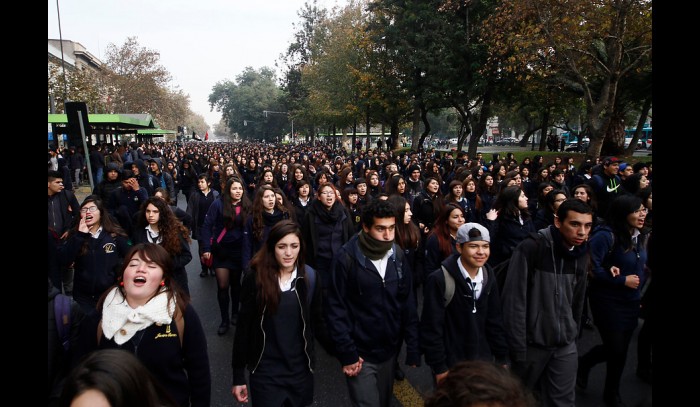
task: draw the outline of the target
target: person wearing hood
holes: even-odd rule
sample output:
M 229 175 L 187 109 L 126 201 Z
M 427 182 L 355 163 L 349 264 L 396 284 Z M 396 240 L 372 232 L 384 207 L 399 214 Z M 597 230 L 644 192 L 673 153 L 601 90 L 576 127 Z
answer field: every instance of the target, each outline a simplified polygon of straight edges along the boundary
M 121 170 L 116 162 L 109 162 L 106 167 L 105 176 L 101 182 L 94 187 L 92 194 L 100 197 L 103 202 L 108 202 L 112 193 L 121 186 Z
M 587 240 L 593 224 L 592 208 L 578 199 L 565 200 L 557 209 L 554 224 L 529 235 L 513 249 L 502 292 L 502 312 L 510 354 L 511 370 L 521 378 L 526 387 L 539 392 L 542 406 L 574 406 L 578 356 L 576 343 L 584 304 L 590 259 Z
M 161 187 L 166 189 L 170 198 L 170 205 L 177 205 L 176 198 L 175 187 L 173 177 L 167 171 L 163 171 L 162 163 L 159 158 L 150 158 L 148 161 L 150 168 L 151 173 L 155 179 L 156 183 L 153 194 L 155 194 L 155 188 Z
M 148 166 L 145 161 L 139 158 L 134 161 L 131 166 L 131 170 L 137 179 L 139 186 L 146 191 L 148 197 L 153 196 L 155 192 L 155 188 L 158 186 L 157 181 L 153 175 L 149 173 Z

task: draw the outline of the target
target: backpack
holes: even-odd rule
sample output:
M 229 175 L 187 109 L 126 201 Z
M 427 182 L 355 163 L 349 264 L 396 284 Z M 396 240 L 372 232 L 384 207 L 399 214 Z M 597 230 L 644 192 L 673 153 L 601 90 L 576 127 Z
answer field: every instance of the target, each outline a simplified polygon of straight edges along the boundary
M 441 267 L 445 281 L 444 304 L 445 309 L 449 304 L 454 296 L 455 288 L 455 280 L 445 267 L 442 264 Z M 487 265 L 484 265 L 484 286 L 488 278 L 488 272 Z M 490 292 L 490 288 L 487 293 Z M 507 270 L 507 264 L 506 267 Z
M 54 314 L 58 335 L 59 338 L 65 351 L 68 351 L 70 347 L 70 336 L 71 314 L 71 298 L 60 293 L 54 297 Z
M 503 290 L 505 283 L 511 257 L 507 258 L 509 259 L 504 260 L 493 267 L 493 269 L 499 289 L 499 292 L 503 292 Z M 531 238 L 532 236 L 539 245 L 539 241 L 538 238 L 545 236 L 538 231 L 530 234 Z
M 306 277 L 308 278 L 309 284 L 309 288 L 307 294 L 307 304 L 311 304 L 312 299 L 315 288 L 316 280 L 316 271 L 312 268 L 307 266 L 306 269 Z

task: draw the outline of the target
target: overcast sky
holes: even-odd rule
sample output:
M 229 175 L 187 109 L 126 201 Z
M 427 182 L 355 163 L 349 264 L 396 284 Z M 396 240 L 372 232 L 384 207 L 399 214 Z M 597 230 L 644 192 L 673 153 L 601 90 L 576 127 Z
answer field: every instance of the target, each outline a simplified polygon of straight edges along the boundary
M 201 114 L 212 128 L 221 118 L 220 114 L 209 109 L 208 96 L 215 84 L 226 79 L 233 80 L 248 66 L 258 69 L 264 66 L 273 68 L 280 54 L 285 51 L 293 37 L 293 23 L 300 23 L 299 12 L 306 0 L 92 0 L 48 0 L 48 39 L 59 39 L 59 10 L 62 39 L 80 43 L 91 53 L 103 61 L 108 44 L 123 45 L 127 38 L 135 35 L 140 46 L 160 53 L 160 62 L 171 74 L 176 85 L 190 96 L 190 108 L 195 112 Z M 319 7 L 330 8 L 337 4 L 345 4 L 347 0 L 318 0 Z

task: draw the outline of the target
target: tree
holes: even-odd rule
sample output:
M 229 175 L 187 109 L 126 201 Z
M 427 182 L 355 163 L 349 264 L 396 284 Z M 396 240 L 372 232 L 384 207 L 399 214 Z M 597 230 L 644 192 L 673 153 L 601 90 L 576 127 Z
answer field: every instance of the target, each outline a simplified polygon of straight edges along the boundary
M 70 100 L 75 101 L 85 101 L 88 106 L 93 108 L 96 111 L 100 111 L 99 107 L 104 107 L 103 101 L 104 99 L 100 91 L 102 80 L 100 75 L 87 69 L 82 69 L 76 68 L 70 69 L 66 69 L 65 82 L 61 66 L 51 63 L 48 64 L 48 79 L 49 111 L 51 111 L 52 98 L 56 113 L 64 113 L 65 102 Z M 64 96 L 64 90 L 68 93 Z
M 231 132 L 238 133 L 242 138 L 270 141 L 277 137 L 282 131 L 281 127 L 272 116 L 268 118 L 264 113 L 265 110 L 281 111 L 282 91 L 276 84 L 275 72 L 270 67 L 265 67 L 255 70 L 251 67 L 246 67 L 244 71 L 235 78 L 235 82 L 229 81 L 218 82 L 214 87 L 208 98 L 209 103 L 220 112 Z
M 155 116 L 158 114 L 160 106 L 165 103 L 169 95 L 167 90 L 171 79 L 169 72 L 159 64 L 160 56 L 159 52 L 140 47 L 136 37 L 129 37 L 122 46 L 118 47 L 111 43 L 107 46 L 106 53 L 107 81 L 110 85 L 108 91 L 111 101 L 112 110 L 117 112 L 140 113 L 149 113 Z
M 314 112 L 309 105 L 309 89 L 302 81 L 302 70 L 315 59 L 313 45 L 314 41 L 321 41 L 320 37 L 325 35 L 324 31 L 327 26 L 321 24 L 327 17 L 327 12 L 325 8 L 319 8 L 315 0 L 310 5 L 307 1 L 298 14 L 301 19 L 299 25 L 295 24 L 294 40 L 289 46 L 285 54 L 281 56 L 285 68 L 283 84 L 284 98 L 290 117 L 294 119 L 298 128 L 305 128 L 306 141 L 314 142 L 317 119 Z
M 561 83 L 566 90 L 582 96 L 586 107 L 585 118 L 591 142 L 586 155 L 595 156 L 620 152 L 624 137 L 623 115 L 616 111 L 622 83 L 626 77 L 642 75 L 651 70 L 651 0 L 607 0 L 567 2 L 556 0 L 509 0 L 502 2 L 497 11 L 498 26 L 502 36 L 502 43 L 510 48 L 511 52 L 504 69 L 513 69 L 523 73 L 530 71 L 542 54 L 548 55 L 552 65 L 547 74 Z

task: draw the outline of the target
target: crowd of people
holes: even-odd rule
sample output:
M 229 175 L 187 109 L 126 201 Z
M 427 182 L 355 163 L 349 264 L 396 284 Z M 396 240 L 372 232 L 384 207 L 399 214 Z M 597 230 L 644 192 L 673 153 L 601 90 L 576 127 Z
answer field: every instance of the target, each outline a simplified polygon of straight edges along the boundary
M 652 162 L 630 165 L 612 156 L 574 166 L 573 157 L 558 157 L 547 163 L 540 154 L 518 162 L 512 154 L 468 157 L 466 153 L 375 150 L 352 152 L 329 145 L 276 145 L 260 143 L 133 143 L 116 146 L 97 145 L 88 153 L 95 184 L 92 194 L 79 204 L 73 190 L 81 184 L 86 166 L 80 147 L 50 152 L 48 178 L 49 314 L 60 319 L 51 305 L 58 292 L 71 296 L 76 305 L 74 332 L 64 353 L 56 351 L 50 337 L 49 402 L 65 404 L 92 388 L 76 370 L 95 352 L 116 347 L 133 353 L 155 382 L 148 391 L 165 405 L 209 406 L 211 381 L 205 334 L 191 301 L 185 267 L 196 256 L 201 278 L 215 277 L 221 321 L 216 334 L 224 335 L 235 325 L 232 349 L 232 394 L 237 401 L 274 406 L 305 406 L 313 403 L 314 341 L 341 363 L 352 405 L 390 406 L 394 381 L 405 378 L 397 357 L 406 346 L 406 366 L 419 366 L 424 360 L 433 374 L 436 404 L 443 386 L 459 386 L 450 377 L 465 374 L 463 361 L 484 361 L 507 373 L 481 372 L 488 377 L 519 381 L 542 406 L 574 406 L 575 388 L 586 389 L 591 367 L 605 361 L 607 368 L 603 398 L 606 406 L 622 406 L 618 386 L 642 303 L 650 310 L 652 298 L 642 298 L 651 281 Z M 578 355 L 575 340 L 594 324 L 603 342 L 584 355 Z M 651 347 L 640 346 L 638 377 L 651 383 Z M 531 398 L 512 382 L 509 389 L 528 404 Z M 179 193 L 187 204 L 184 210 L 177 207 Z M 191 252 L 192 239 L 198 242 L 198 255 Z

